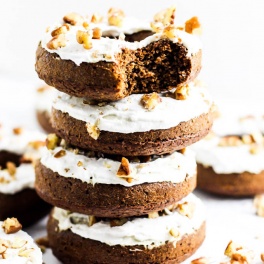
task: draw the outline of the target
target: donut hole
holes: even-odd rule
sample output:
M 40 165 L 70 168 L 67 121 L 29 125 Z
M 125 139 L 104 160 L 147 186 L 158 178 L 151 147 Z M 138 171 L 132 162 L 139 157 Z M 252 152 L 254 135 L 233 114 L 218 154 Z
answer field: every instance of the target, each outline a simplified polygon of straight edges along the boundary
M 6 169 L 7 167 L 7 162 L 11 162 L 15 164 L 17 168 L 21 163 L 21 161 L 22 155 L 19 155 L 11 152 L 5 151 L 0 151 L 0 166 L 2 169 Z

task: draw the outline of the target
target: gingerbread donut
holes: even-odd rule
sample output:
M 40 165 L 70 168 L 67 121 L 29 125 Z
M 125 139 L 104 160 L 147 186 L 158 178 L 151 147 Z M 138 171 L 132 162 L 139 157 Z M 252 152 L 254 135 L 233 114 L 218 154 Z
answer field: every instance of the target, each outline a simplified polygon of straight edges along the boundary
M 34 188 L 35 178 L 35 174 L 34 170 L 35 162 L 40 157 L 42 148 L 45 144 L 45 134 L 35 131 L 28 130 L 21 128 L 14 128 L 0 127 L 0 164 L 1 168 L 0 173 L 0 220 L 4 220 L 8 217 L 14 217 L 18 218 L 24 227 L 34 224 L 48 213 L 51 207 L 48 203 L 44 202 L 37 194 Z
M 264 121 L 263 116 L 254 116 L 245 116 L 231 117 L 223 116 L 215 120 L 212 132 L 208 137 L 190 147 L 196 152 L 197 168 L 198 172 L 197 179 L 198 188 L 211 193 L 229 196 L 252 196 L 264 192 L 264 149 L 263 128 Z
M 148 216 L 135 217 L 118 219 L 102 219 L 91 216 L 73 213 L 55 207 L 50 216 L 47 229 L 50 246 L 55 256 L 66 264 L 82 262 L 83 264 L 94 263 L 164 263 L 178 263 L 182 262 L 194 253 L 204 240 L 205 234 L 205 215 L 204 208 L 200 200 L 191 193 L 172 207 Z M 86 253 L 89 248 L 89 254 Z
M 77 14 L 69 14 L 63 17 L 63 21 L 54 26 L 50 26 L 40 42 L 36 52 L 36 59 L 35 68 L 38 76 L 48 84 L 67 94 L 78 97 L 83 97 L 103 101 L 115 101 L 134 93 L 145 93 L 166 91 L 172 87 L 182 86 L 195 79 L 201 70 L 202 46 L 199 38 L 191 34 L 189 30 L 183 27 L 177 27 L 172 20 L 166 22 L 166 15 L 154 19 L 152 24 L 120 14 L 120 10 L 109 10 L 108 19 L 104 18 L 100 19 L 87 18 Z M 115 22 L 111 21 L 112 15 L 121 21 Z M 173 10 L 168 10 L 170 16 L 173 17 Z
M 195 158 L 192 151 L 186 150 L 184 154 L 179 152 L 175 152 L 169 155 L 160 156 L 138 157 L 123 158 L 114 156 L 109 156 L 91 151 L 85 151 L 58 145 L 49 149 L 45 149 L 39 163 L 36 165 L 36 190 L 40 197 L 49 203 L 62 208 L 81 213 L 107 217 L 123 217 L 140 215 L 159 210 L 181 199 L 193 191 L 196 186 L 196 165 Z
M 178 95 L 184 96 L 176 90 L 177 96 L 173 93 L 141 95 L 143 94 L 135 94 L 118 101 L 105 104 L 92 104 L 88 101 L 84 99 L 73 97 L 63 93 L 59 93 L 53 104 L 52 116 L 51 121 L 56 134 L 71 144 L 81 148 L 85 148 L 105 153 L 132 156 L 170 153 L 188 146 L 204 137 L 209 131 L 213 122 L 213 103 L 206 90 L 192 83 L 187 86 L 185 92 L 189 94 L 182 100 L 175 99 Z

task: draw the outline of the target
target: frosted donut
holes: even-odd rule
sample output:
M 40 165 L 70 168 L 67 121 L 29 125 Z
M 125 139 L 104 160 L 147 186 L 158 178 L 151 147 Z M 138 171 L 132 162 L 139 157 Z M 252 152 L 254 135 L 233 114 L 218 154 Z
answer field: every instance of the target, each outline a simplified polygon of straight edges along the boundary
M 35 178 L 35 173 L 34 168 L 36 160 L 40 158 L 42 149 L 45 144 L 45 134 L 41 133 L 41 132 L 28 130 L 21 128 L 10 128 L 1 126 L 0 131 L 0 164 L 1 168 L 0 173 L 0 220 L 3 220 L 8 217 L 17 217 L 25 227 L 32 224 L 47 214 L 50 209 L 49 205 L 39 198 L 34 188 Z
M 59 90 L 70 95 L 104 101 L 115 101 L 134 93 L 140 93 L 161 92 L 177 86 L 186 84 L 195 79 L 201 69 L 202 47 L 201 42 L 198 37 L 186 32 L 184 28 L 173 25 L 166 27 L 160 22 L 158 33 L 154 33 L 149 23 L 128 17 L 122 17 L 122 24 L 117 26 L 109 25 L 109 21 L 105 18 L 98 23 L 91 22 L 90 18 L 83 17 L 77 14 L 65 15 L 62 22 L 49 27 L 41 40 L 36 52 L 36 61 L 35 68 L 38 76 L 48 84 L 55 87 Z M 130 36 L 124 40 L 124 34 Z
M 245 116 L 231 117 L 223 116 L 215 120 L 212 130 L 213 134 L 194 144 L 191 147 L 196 153 L 198 176 L 198 188 L 216 194 L 232 196 L 251 196 L 264 192 L 264 141 L 263 137 L 264 129 L 264 121 L 263 116 Z
M 85 148 L 110 154 L 116 154 L 130 156 L 159 154 L 170 153 L 188 146 L 204 137 L 209 131 L 213 122 L 213 102 L 205 89 L 191 83 L 188 87 L 188 95 L 185 100 L 177 100 L 173 94 L 161 94 L 157 95 L 157 105 L 151 109 L 146 108 L 142 102 L 146 95 L 138 94 L 134 94 L 115 102 L 105 104 L 93 105 L 83 99 L 77 97 L 73 97 L 63 93 L 59 93 L 53 104 L 51 123 L 54 129 L 57 134 L 71 144 L 81 148 Z
M 124 163 L 124 160 L 116 156 L 109 156 L 89 151 L 84 151 L 73 148 L 67 148 L 59 145 L 49 149 L 45 149 L 39 163 L 36 165 L 36 190 L 40 197 L 49 203 L 58 207 L 81 213 L 107 217 L 122 217 L 140 215 L 159 210 L 181 199 L 193 191 L 196 186 L 196 164 L 194 155 L 192 151 L 187 150 L 183 153 L 175 152 L 170 155 L 160 156 L 128 158 L 128 163 Z M 127 174 L 121 173 L 126 165 L 131 172 Z
M 80 262 L 84 264 L 93 263 L 163 263 L 180 263 L 186 259 L 194 253 L 204 240 L 205 234 L 205 212 L 204 207 L 200 200 L 192 194 L 175 204 L 176 210 L 161 212 L 155 218 L 141 217 L 125 219 L 97 219 L 90 216 L 74 213 L 57 208 L 55 208 L 50 216 L 47 226 L 49 242 L 54 255 L 64 263 L 76 263 Z M 178 209 L 184 204 L 181 211 Z M 89 248 L 89 254 L 87 254 L 87 248 Z

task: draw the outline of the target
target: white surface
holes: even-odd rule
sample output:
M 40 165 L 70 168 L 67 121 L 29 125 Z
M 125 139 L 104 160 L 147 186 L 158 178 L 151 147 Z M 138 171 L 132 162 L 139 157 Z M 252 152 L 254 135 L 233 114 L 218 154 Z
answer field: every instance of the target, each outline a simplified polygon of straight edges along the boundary
M 224 257 L 223 253 L 229 241 L 231 240 L 239 242 L 242 241 L 243 246 L 247 246 L 253 250 L 258 250 L 258 256 L 261 249 L 264 254 L 263 242 L 264 244 L 264 218 L 257 216 L 253 204 L 253 198 L 243 199 L 222 199 L 197 191 L 193 192 L 199 196 L 206 206 L 207 216 L 207 235 L 203 244 L 195 254 L 184 263 L 190 263 L 190 260 L 202 256 L 210 257 L 214 260 L 219 263 L 220 259 Z M 0 123 L 15 125 L 24 125 L 31 128 L 40 129 L 36 121 L 34 110 L 35 104 L 35 96 L 34 89 L 40 84 L 34 81 L 19 79 L 13 79 L 9 76 L 4 77 L 0 75 Z M 41 237 L 46 235 L 46 218 L 34 226 L 25 230 L 35 238 Z M 48 264 L 56 264 L 60 263 L 52 256 L 50 249 L 44 255 L 44 261 Z M 253 263 L 261 263 L 259 260 Z

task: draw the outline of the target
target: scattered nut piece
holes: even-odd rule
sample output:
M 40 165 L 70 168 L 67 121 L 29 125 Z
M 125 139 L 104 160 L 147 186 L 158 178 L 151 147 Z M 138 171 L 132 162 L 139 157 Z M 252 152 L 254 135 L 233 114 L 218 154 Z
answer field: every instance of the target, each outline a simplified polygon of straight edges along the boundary
M 53 50 L 55 50 L 59 48 L 67 46 L 66 45 L 66 39 L 65 34 L 59 34 L 61 35 L 57 35 L 52 38 L 47 44 L 47 48 Z
M 0 255 L 4 256 L 2 255 L 6 252 L 7 248 L 6 246 L 2 245 L 0 245 Z
M 263 149 L 263 147 L 261 145 L 257 144 L 251 144 L 249 150 L 250 153 L 252 154 L 256 154 L 260 153 Z
M 23 248 L 18 252 L 18 256 L 23 257 L 29 258 L 28 257 L 32 254 L 30 253 L 34 252 L 34 248 Z
M 91 38 L 96 39 L 100 39 L 102 35 L 102 30 L 99 28 L 94 28 L 93 31 L 93 37 Z
M 19 127 L 15 128 L 13 128 L 13 133 L 16 135 L 20 135 L 23 131 L 23 129 Z
M 55 133 L 51 133 L 50 135 L 49 133 L 46 139 L 46 145 L 47 149 L 52 150 L 54 149 L 59 145 L 60 139 Z
M 262 261 L 263 263 L 264 261 L 264 253 L 261 253 L 260 257 Z
M 66 24 L 62 25 L 62 26 L 55 29 L 51 32 L 51 36 L 54 37 L 61 34 L 65 34 L 68 30 L 69 32 L 70 27 L 69 24 Z
M 154 15 L 154 22 L 160 22 L 164 25 L 162 26 L 167 26 L 171 24 L 174 24 L 175 15 L 176 7 L 174 6 L 172 6 L 166 9 L 161 11 Z
M 83 47 L 86 49 L 90 49 L 92 48 L 92 44 L 89 32 L 85 31 L 78 30 L 76 34 L 76 39 L 79 44 L 83 44 Z
M 188 33 L 192 34 L 201 35 L 202 31 L 201 29 L 201 25 L 197 17 L 195 16 L 185 22 L 185 31 Z
M 103 16 L 102 16 L 99 14 L 98 13 L 94 13 L 91 18 L 91 22 L 97 24 L 103 21 Z
M 5 233 L 8 234 L 12 234 L 17 232 L 21 230 L 22 228 L 22 226 L 17 219 L 13 217 L 14 218 L 8 218 L 3 222 L 2 227 L 3 228 Z
M 27 241 L 18 237 L 16 237 L 11 245 L 11 248 L 16 249 L 24 247 L 26 245 Z
M 43 237 L 41 237 L 35 240 L 36 243 L 43 253 L 46 251 L 46 248 L 49 248 L 49 241 L 47 236 Z
M 152 30 L 156 33 L 158 33 L 162 31 L 163 29 L 163 24 L 160 22 L 151 22 L 150 25 Z
M 251 135 L 242 135 L 242 142 L 245 144 L 252 144 L 253 143 L 253 139 Z
M 170 26 L 166 26 L 163 30 L 163 36 L 167 37 L 168 38 L 173 39 L 177 37 L 177 28 L 173 25 L 168 25 Z
M 255 132 L 251 134 L 253 141 L 258 144 L 262 144 L 263 142 L 263 136 L 261 132 L 259 131 L 255 131 Z
M 14 176 L 16 172 L 16 167 L 15 163 L 11 162 L 7 162 L 6 164 L 7 170 L 10 175 L 10 176 Z
M 177 208 L 176 208 L 179 213 L 183 215 L 189 217 L 187 218 L 192 218 L 194 213 L 195 208 L 194 204 L 186 201 L 180 204 L 177 204 Z
M 28 146 L 32 147 L 33 149 L 37 150 L 46 145 L 46 142 L 42 141 L 32 141 L 28 143 Z
M 195 259 L 191 261 L 191 264 L 208 264 L 209 262 L 209 260 L 205 257 L 202 257 Z
M 152 219 L 157 218 L 159 217 L 159 213 L 157 212 L 152 212 L 148 213 L 148 218 Z
M 84 21 L 82 25 L 87 31 L 89 28 L 89 23 L 86 21 Z
M 223 136 L 225 137 L 221 137 L 219 140 L 218 146 L 226 147 L 229 146 L 239 146 L 243 144 L 242 141 L 243 140 L 240 140 L 239 136 Z
M 123 10 L 115 8 L 110 8 L 108 11 L 108 21 L 109 25 L 120 27 L 122 26 L 125 15 L 123 11 Z
M 153 110 L 158 104 L 162 102 L 162 100 L 158 93 L 154 92 L 150 94 L 144 94 L 141 98 L 141 102 L 144 107 L 145 108 L 149 110 Z
M 224 252 L 225 255 L 231 258 L 232 258 L 232 255 L 239 250 L 243 249 L 243 247 L 237 244 L 236 244 L 231 240 L 228 244 Z
M 182 154 L 184 154 L 185 153 L 187 149 L 185 148 L 181 149 L 177 151 L 180 152 Z
M 79 161 L 77 163 L 78 168 L 79 167 L 83 166 L 83 162 Z
M 170 235 L 176 238 L 179 237 L 180 233 L 178 229 L 174 228 L 172 228 L 172 230 L 171 228 L 169 232 L 170 234 Z
M 60 158 L 66 155 L 66 151 L 65 150 L 61 150 L 56 153 L 54 155 L 55 158 Z
M 255 195 L 253 202 L 253 204 L 257 211 L 257 215 L 263 217 L 264 217 L 264 194 L 257 194 L 259 195 Z
M 100 134 L 100 131 L 98 127 L 99 123 L 99 120 L 97 120 L 97 122 L 93 125 L 89 123 L 86 123 L 87 132 L 89 133 L 90 137 L 91 137 L 96 140 L 97 140 Z
M 131 174 L 131 170 L 129 162 L 127 158 L 123 157 L 122 158 L 121 163 L 119 168 L 117 172 L 117 176 L 121 177 L 128 176 Z
M 175 96 L 176 100 L 186 100 L 188 98 L 189 94 L 189 85 L 187 85 L 189 84 L 177 87 L 177 89 L 175 91 Z
M 117 226 L 121 226 L 125 224 L 128 220 L 127 218 L 120 218 L 116 219 L 112 219 L 110 222 L 110 226 L 112 227 Z
M 69 13 L 63 17 L 64 22 L 68 23 L 72 25 L 80 25 L 82 24 L 84 19 L 83 18 L 80 14 L 73 12 L 71 13 Z
M 95 216 L 90 215 L 88 218 L 88 225 L 89 227 L 95 224 L 97 221 Z

